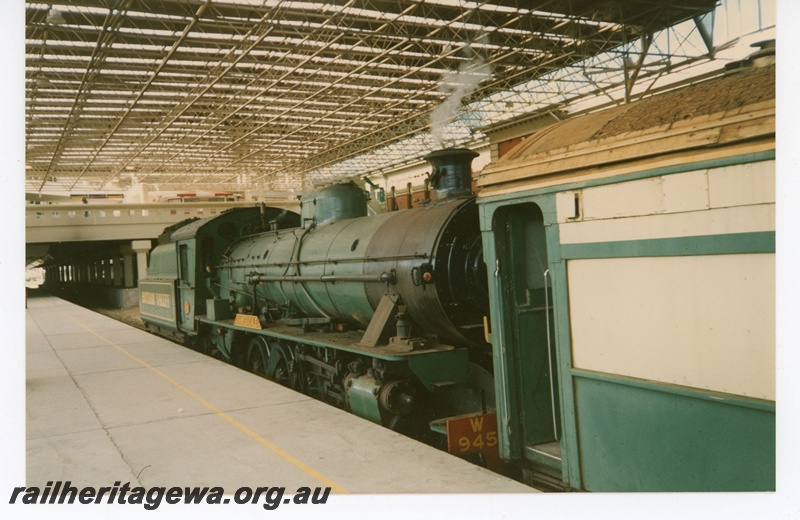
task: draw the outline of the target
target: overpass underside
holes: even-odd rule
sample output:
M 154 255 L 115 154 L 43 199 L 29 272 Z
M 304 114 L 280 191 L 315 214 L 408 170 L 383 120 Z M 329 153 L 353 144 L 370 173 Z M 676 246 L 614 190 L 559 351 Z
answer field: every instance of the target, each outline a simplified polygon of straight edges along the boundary
M 44 283 L 40 288 L 50 293 L 93 306 L 109 308 L 126 308 L 138 304 L 137 286 L 139 278 L 144 277 L 147 267 L 147 255 L 153 243 L 149 240 L 115 240 L 80 242 L 61 242 L 47 245 L 47 256 L 41 266 L 44 270 Z
M 123 308 L 138 304 L 137 281 L 146 275 L 148 254 L 165 228 L 182 221 L 212 217 L 231 207 L 254 206 L 253 202 L 241 203 L 226 203 L 134 204 L 103 204 L 31 205 L 26 208 L 26 264 L 27 268 L 42 267 L 46 273 L 42 289 L 71 299 L 111 308 Z M 298 210 L 297 200 L 270 202 L 271 207 Z

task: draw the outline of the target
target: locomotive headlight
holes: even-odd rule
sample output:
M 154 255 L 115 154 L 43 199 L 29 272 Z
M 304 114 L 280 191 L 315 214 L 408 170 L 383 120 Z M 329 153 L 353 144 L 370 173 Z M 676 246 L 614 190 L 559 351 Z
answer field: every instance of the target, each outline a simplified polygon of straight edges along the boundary
M 416 267 L 412 267 L 411 274 L 412 281 L 415 286 L 423 286 L 432 282 L 433 276 L 433 265 L 430 263 L 426 263 Z

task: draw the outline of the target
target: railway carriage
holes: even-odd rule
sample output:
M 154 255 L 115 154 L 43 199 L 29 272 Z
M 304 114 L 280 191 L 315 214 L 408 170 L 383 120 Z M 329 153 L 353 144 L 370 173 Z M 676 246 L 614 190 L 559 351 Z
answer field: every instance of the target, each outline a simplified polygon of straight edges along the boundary
M 489 281 L 500 456 L 524 467 L 526 474 L 588 491 L 775 490 L 775 69 L 770 64 L 733 71 L 724 76 L 633 103 L 566 120 L 531 135 L 480 173 L 478 202 Z

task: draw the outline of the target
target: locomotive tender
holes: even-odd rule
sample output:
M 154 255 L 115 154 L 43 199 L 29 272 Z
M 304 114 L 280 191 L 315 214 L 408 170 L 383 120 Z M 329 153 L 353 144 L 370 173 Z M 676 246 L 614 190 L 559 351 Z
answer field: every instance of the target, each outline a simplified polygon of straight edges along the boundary
M 230 360 L 261 375 L 343 407 L 367 419 L 422 438 L 442 429 L 439 418 L 489 413 L 498 428 L 481 439 L 499 447 L 499 457 L 522 471 L 523 478 L 563 488 L 596 491 L 735 491 L 775 489 L 775 69 L 768 65 L 740 70 L 636 102 L 564 120 L 532 135 L 481 171 L 477 199 L 468 192 L 472 151 L 454 150 L 431 153 L 436 198 L 424 207 L 367 217 L 363 192 L 353 186 L 332 186 L 305 196 L 300 216 L 271 214 L 272 230 L 248 233 L 246 223 L 258 218 L 256 210 L 239 210 L 177 228 L 152 253 L 147 279 L 140 281 L 142 316 L 149 326 Z

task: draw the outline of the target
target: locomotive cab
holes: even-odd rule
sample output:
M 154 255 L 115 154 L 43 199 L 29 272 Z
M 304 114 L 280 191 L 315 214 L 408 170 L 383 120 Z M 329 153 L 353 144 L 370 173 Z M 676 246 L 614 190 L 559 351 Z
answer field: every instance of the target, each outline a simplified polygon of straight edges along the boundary
M 159 236 L 158 244 L 151 252 L 146 278 L 139 281 L 140 314 L 147 327 L 161 334 L 190 344 L 197 332 L 196 317 L 207 313 L 206 300 L 214 300 L 217 294 L 218 274 L 216 270 L 223 252 L 229 243 L 239 237 L 257 232 L 270 225 L 284 227 L 299 225 L 299 215 L 277 208 L 253 207 L 228 210 L 219 215 L 203 219 L 184 221 L 168 228 Z

